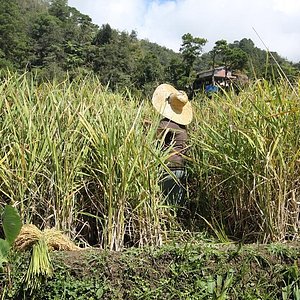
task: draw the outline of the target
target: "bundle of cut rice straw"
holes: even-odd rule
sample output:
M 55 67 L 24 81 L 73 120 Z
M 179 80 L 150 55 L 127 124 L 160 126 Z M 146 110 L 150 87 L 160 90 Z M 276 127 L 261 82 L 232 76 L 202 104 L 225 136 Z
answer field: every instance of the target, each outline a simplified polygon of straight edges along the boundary
M 24 251 L 32 248 L 39 240 L 44 240 L 47 246 L 48 250 L 52 251 L 53 250 L 73 251 L 80 250 L 80 247 L 77 246 L 65 235 L 62 232 L 55 229 L 46 229 L 42 231 L 34 225 L 30 224 L 25 224 L 21 229 L 20 233 L 15 241 L 14 245 L 17 250 Z
M 35 225 L 29 224 L 24 224 L 17 238 L 14 243 L 15 249 L 20 251 L 31 250 L 31 257 L 29 265 L 26 273 L 25 280 L 26 287 L 30 289 L 34 289 L 38 287 L 42 283 L 42 278 L 47 277 L 51 277 L 53 273 L 53 268 L 51 258 L 49 254 L 50 251 L 55 250 L 75 251 L 82 249 L 77 246 L 66 236 L 61 232 L 57 230 L 53 229 L 46 229 L 42 231 L 38 229 Z

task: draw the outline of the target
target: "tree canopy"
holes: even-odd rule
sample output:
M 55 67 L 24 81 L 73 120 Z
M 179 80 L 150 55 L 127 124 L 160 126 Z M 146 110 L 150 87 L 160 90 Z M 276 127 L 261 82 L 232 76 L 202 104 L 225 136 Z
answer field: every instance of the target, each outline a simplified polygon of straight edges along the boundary
M 3 72 L 8 69 L 23 72 L 34 72 L 40 80 L 54 78 L 62 78 L 68 73 L 73 78 L 91 73 L 96 74 L 101 80 L 103 84 L 107 85 L 113 90 L 127 88 L 147 92 L 159 83 L 166 82 L 173 84 L 179 88 L 183 88 L 191 83 L 198 72 L 207 69 L 223 65 L 227 68 L 242 71 L 250 77 L 262 77 L 269 78 L 280 77 L 278 66 L 291 78 L 299 73 L 299 64 L 294 64 L 281 57 L 276 53 L 269 53 L 256 47 L 252 40 L 245 38 L 230 44 L 225 40 L 216 41 L 212 50 L 207 53 L 203 53 L 203 46 L 207 43 L 207 39 L 203 37 L 194 37 L 190 32 L 183 35 L 180 49 L 178 53 L 147 40 L 139 40 L 135 31 L 128 33 L 115 30 L 108 24 L 104 24 L 100 27 L 92 22 L 90 17 L 69 6 L 67 0 L 0 0 L 0 68 Z

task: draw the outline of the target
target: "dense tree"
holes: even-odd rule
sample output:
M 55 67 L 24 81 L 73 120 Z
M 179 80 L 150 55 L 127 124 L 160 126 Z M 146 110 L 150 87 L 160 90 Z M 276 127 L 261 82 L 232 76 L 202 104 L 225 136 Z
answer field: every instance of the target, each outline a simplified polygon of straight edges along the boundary
M 175 85 L 177 88 L 184 89 L 186 82 L 187 81 L 185 75 L 186 71 L 181 57 L 173 57 L 168 64 L 165 69 L 166 76 L 166 80 L 171 83 Z
M 90 17 L 79 12 L 76 8 L 68 6 L 67 0 L 0 0 L 0 68 L 12 68 L 24 73 L 24 68 L 38 73 L 40 78 L 63 77 L 68 73 L 73 77 L 93 71 L 101 80 L 103 84 L 108 84 L 113 90 L 128 87 L 148 93 L 159 83 L 168 82 L 182 89 L 192 83 L 197 72 L 207 69 L 214 65 L 223 64 L 228 68 L 244 70 L 250 77 L 276 78 L 282 76 L 283 72 L 292 78 L 299 74 L 299 64 L 293 64 L 282 58 L 276 53 L 270 53 L 256 47 L 250 39 L 245 39 L 229 44 L 224 40 L 217 41 L 212 51 L 208 53 L 202 53 L 207 40 L 203 38 L 194 37 L 189 33 L 183 34 L 181 47 L 178 53 L 147 40 L 139 40 L 136 30 L 130 33 L 117 31 L 108 24 L 103 24 L 100 28 L 92 22 Z
M 20 11 L 20 6 L 16 0 L 6 1 L 8 0 L 0 0 L 0 67 L 22 68 L 26 65 L 27 55 L 27 48 L 28 38 L 24 27 L 22 23 L 23 17 Z
M 131 81 L 133 73 L 134 74 L 133 70 L 134 58 L 131 54 L 131 49 L 128 35 L 125 33 L 118 33 L 115 29 L 112 33 L 112 38 L 109 43 L 102 45 L 97 46 L 95 49 L 93 63 L 93 71 L 98 74 L 104 84 L 109 86 L 112 90 L 119 89 L 130 86 Z
M 65 57 L 64 68 L 70 72 L 78 72 L 77 68 L 80 67 L 81 71 L 88 72 L 90 68 L 88 63 L 89 59 L 89 55 L 93 48 L 91 42 L 96 34 L 98 30 L 98 26 L 92 23 L 91 17 L 80 13 L 77 9 L 70 7 L 69 10 L 69 15 L 63 24 L 62 28 L 64 37 L 64 47 Z
M 53 0 L 49 3 L 51 4 L 48 11 L 49 11 L 49 14 L 54 16 L 56 17 L 63 22 L 67 20 L 69 17 L 69 12 L 68 1 L 66 0 Z
M 93 40 L 93 44 L 99 46 L 107 44 L 111 42 L 113 37 L 113 31 L 109 24 L 103 24 Z
M 35 14 L 31 17 L 31 22 L 29 28 L 29 34 L 32 42 L 31 49 L 31 67 L 43 70 L 42 74 L 46 76 L 58 76 L 62 75 L 67 71 L 70 73 L 76 73 L 80 67 L 82 71 L 89 71 L 89 54 L 91 51 L 91 42 L 99 27 L 93 24 L 90 17 L 80 13 L 77 9 L 68 6 L 66 0 L 54 0 L 49 5 L 49 9 Z
M 243 70 L 246 65 L 247 61 L 247 55 L 241 48 L 237 47 L 236 48 L 236 44 L 229 45 L 226 40 L 220 40 L 215 42 L 215 46 L 213 48 L 211 52 L 212 58 L 212 67 L 215 68 L 216 64 L 219 65 L 224 65 L 226 70 L 236 69 L 241 70 Z
M 38 12 L 44 11 L 48 9 L 49 5 L 49 1 L 47 0 L 17 0 L 17 1 L 22 12 L 22 13 L 27 12 L 33 13 Z
M 154 87 L 154 85 L 158 85 L 163 79 L 164 78 L 163 67 L 158 58 L 155 54 L 146 51 L 145 55 L 138 60 L 136 65 L 136 69 L 134 77 L 136 89 L 137 88 L 141 90 L 144 89 L 147 93 L 149 89 L 150 89 Z
M 53 16 L 46 13 L 42 13 L 37 15 L 32 24 L 30 31 L 30 35 L 33 42 L 32 46 L 33 54 L 32 66 L 43 67 L 51 63 L 57 62 L 56 63 L 60 64 L 63 57 L 63 45 L 64 39 L 63 32 L 60 25 L 60 20 Z
M 197 37 L 194 37 L 189 33 L 182 35 L 182 44 L 180 49 L 186 69 L 186 76 L 189 76 L 192 69 L 195 61 L 199 56 L 202 52 L 203 48 L 207 41 L 206 39 Z

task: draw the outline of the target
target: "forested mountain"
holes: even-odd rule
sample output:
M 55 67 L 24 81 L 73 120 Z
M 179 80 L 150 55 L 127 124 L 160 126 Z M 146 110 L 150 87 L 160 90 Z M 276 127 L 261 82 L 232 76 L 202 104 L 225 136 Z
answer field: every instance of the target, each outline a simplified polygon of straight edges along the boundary
M 136 32 L 120 32 L 114 29 L 108 24 L 104 24 L 100 27 L 94 24 L 89 16 L 83 14 L 75 8 L 68 6 L 67 0 L 0 0 L 0 67 L 2 71 L 11 70 L 34 72 L 39 80 L 65 77 L 67 72 L 71 78 L 93 73 L 100 77 L 103 84 L 107 85 L 113 90 L 126 87 L 134 90 L 147 92 L 157 84 L 166 81 L 182 88 L 193 81 L 196 73 L 202 70 L 222 65 L 244 72 L 250 77 L 262 77 L 275 79 L 279 76 L 277 63 L 290 79 L 299 74 L 299 64 L 292 64 L 275 53 L 269 53 L 256 47 L 250 39 L 245 38 L 231 44 L 224 40 L 217 41 L 213 49 L 207 53 L 203 53 L 202 48 L 207 42 L 206 38 L 194 37 L 188 33 L 183 35 L 181 47 L 178 53 L 146 40 L 138 40 Z

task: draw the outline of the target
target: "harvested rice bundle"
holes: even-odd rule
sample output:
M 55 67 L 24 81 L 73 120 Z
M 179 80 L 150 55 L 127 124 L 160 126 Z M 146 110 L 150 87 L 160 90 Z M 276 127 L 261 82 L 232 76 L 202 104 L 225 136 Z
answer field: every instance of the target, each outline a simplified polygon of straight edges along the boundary
M 76 246 L 70 239 L 61 232 L 55 229 L 46 229 L 43 231 L 39 230 L 35 225 L 30 224 L 26 224 L 22 226 L 20 233 L 15 241 L 14 245 L 17 250 L 24 251 L 30 249 L 37 243 L 42 240 L 44 240 L 46 244 L 49 251 L 56 250 L 75 251 L 80 249 L 80 247 Z
M 68 237 L 61 232 L 54 229 L 46 229 L 42 232 L 49 250 L 56 250 L 69 251 L 73 251 L 80 250 L 80 247 L 76 246 Z
M 35 243 L 32 247 L 32 252 L 30 262 L 25 278 L 26 285 L 30 288 L 34 288 L 38 287 L 41 282 L 40 279 L 43 277 L 51 277 L 53 274 L 53 268 L 51 260 L 49 253 L 48 248 L 44 239 L 42 238 Z
M 35 225 L 30 224 L 26 224 L 24 225 L 23 225 L 19 234 L 14 243 L 14 246 L 17 250 L 24 251 L 32 248 L 34 244 L 36 244 L 42 237 L 42 231 L 38 229 Z
M 41 283 L 43 277 L 51 277 L 53 273 L 53 269 L 49 251 L 56 250 L 79 250 L 80 248 L 75 245 L 70 239 L 61 232 L 54 229 L 46 229 L 43 231 L 39 230 L 35 225 L 29 224 L 25 224 L 21 229 L 20 233 L 15 241 L 14 246 L 17 250 L 23 251 L 28 250 L 32 250 L 31 257 L 28 269 L 25 277 L 25 281 L 27 288 L 34 289 L 38 287 Z

